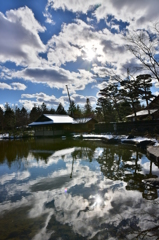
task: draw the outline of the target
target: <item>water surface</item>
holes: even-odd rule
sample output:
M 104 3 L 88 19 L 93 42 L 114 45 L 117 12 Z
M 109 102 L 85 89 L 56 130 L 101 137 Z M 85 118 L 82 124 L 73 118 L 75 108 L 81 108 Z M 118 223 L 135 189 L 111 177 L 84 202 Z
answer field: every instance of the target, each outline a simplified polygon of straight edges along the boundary
M 156 239 L 159 235 L 159 190 L 152 186 L 146 185 L 143 180 L 151 177 L 159 177 L 159 171 L 158 166 L 146 157 L 146 153 L 132 146 L 122 145 L 107 145 L 95 140 L 89 141 L 51 139 L 31 139 L 33 140 L 0 141 L 0 239 L 55 239 L 100 239 Z

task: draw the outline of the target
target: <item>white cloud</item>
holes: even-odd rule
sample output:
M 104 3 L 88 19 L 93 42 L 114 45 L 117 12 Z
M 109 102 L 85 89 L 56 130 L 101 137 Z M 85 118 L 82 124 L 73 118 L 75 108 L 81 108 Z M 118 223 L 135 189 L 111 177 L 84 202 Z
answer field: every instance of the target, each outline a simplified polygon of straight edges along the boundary
M 11 90 L 13 88 L 8 84 L 4 83 L 0 83 L 0 89 L 4 89 L 2 90 L 6 89 Z
M 52 16 L 48 11 L 45 11 L 43 14 L 46 19 L 46 23 L 48 23 L 52 25 L 53 25 L 57 24 L 53 21 Z
M 16 82 L 9 84 L 0 82 L 0 89 L 4 89 L 2 90 L 6 89 L 11 90 L 23 90 L 23 91 L 27 88 L 24 84 L 17 82 Z
M 15 83 L 11 83 L 13 91 L 14 90 L 25 90 L 27 88 L 24 84 L 17 82 L 13 82 Z
M 59 66 L 66 63 L 67 62 L 75 62 L 77 59 L 77 57 L 82 56 L 82 51 L 81 51 L 83 47 L 84 46 L 88 44 L 86 41 L 88 35 L 90 41 L 89 33 L 89 31 L 92 27 L 86 24 L 82 21 L 81 20 L 77 20 L 75 21 L 77 22 L 66 25 L 66 24 L 63 25 L 62 30 L 59 35 L 55 35 L 49 40 L 47 45 L 48 47 L 48 60 L 53 64 L 57 64 L 55 65 Z M 90 44 L 91 44 L 91 40 L 89 43 Z
M 40 25 L 35 18 L 33 13 L 28 7 L 24 7 L 16 10 L 11 10 L 6 12 L 6 16 L 0 12 L 0 19 L 1 23 L 0 34 L 1 35 L 0 42 L 0 61 L 2 62 L 11 61 L 16 63 L 16 65 L 23 65 L 34 64 L 39 62 L 38 55 L 39 52 L 45 52 L 45 47 L 40 38 L 38 32 L 45 31 L 45 28 Z
M 114 34 L 107 29 L 106 28 L 102 31 L 94 31 L 95 29 L 91 26 L 85 23 L 81 20 L 76 20 L 75 22 L 68 25 L 64 24 L 62 30 L 58 36 L 54 36 L 49 40 L 47 44 L 48 50 L 48 61 L 53 64 L 60 66 L 63 64 L 66 64 L 66 62 L 75 62 L 77 59 L 79 57 L 88 62 L 92 61 L 100 66 L 108 67 L 109 68 L 110 66 L 121 72 L 123 70 L 122 66 L 126 64 L 127 61 L 129 63 L 134 61 L 132 55 L 125 49 L 126 41 L 124 38 L 122 33 Z M 87 68 L 85 61 L 82 65 L 82 69 L 79 69 L 80 73 L 86 74 L 90 74 L 90 72 L 83 69 Z M 89 69 L 93 71 L 95 69 Z
M 63 99 L 62 97 L 58 98 L 57 98 L 53 95 L 50 96 L 44 93 L 40 92 L 41 93 L 29 94 L 23 94 L 22 93 L 21 98 L 34 99 L 32 98 L 36 99 L 36 104 L 37 102 L 39 106 L 40 105 L 44 102 L 45 102 L 45 104 L 52 106 L 52 105 L 56 106 L 61 102 L 63 105 L 64 103 Z
M 138 28 L 139 25 L 143 27 L 145 27 L 147 23 L 148 24 L 153 21 L 158 21 L 159 19 L 158 14 L 158 10 L 159 4 L 158 0 L 153 0 L 153 2 L 148 0 L 144 0 L 140 1 L 136 0 L 132 1 L 122 0 L 115 1 L 117 0 L 94 0 L 92 4 L 92 0 L 81 0 L 77 2 L 70 0 L 48 0 L 47 11 L 50 5 L 51 8 L 58 9 L 69 10 L 73 12 L 81 12 L 86 14 L 90 10 L 94 10 L 93 14 L 97 19 L 99 21 L 102 19 L 107 19 L 108 16 L 114 16 L 115 19 L 130 23 L 133 26 Z
M 84 70 L 79 70 L 79 72 L 71 72 L 62 68 L 61 68 L 54 66 L 53 67 L 35 68 L 27 68 L 21 71 L 12 74 L 12 77 L 18 78 L 22 78 L 26 80 L 30 80 L 32 82 L 37 83 L 41 83 L 49 85 L 52 88 L 62 89 L 66 90 L 66 84 L 70 86 L 70 89 L 75 93 L 76 91 L 85 89 L 85 86 L 90 83 L 95 82 L 94 76 L 91 72 Z
M 52 8 L 56 9 L 54 10 L 62 8 L 63 11 L 68 10 L 75 12 L 82 12 L 86 14 L 88 10 L 91 10 L 93 6 L 100 4 L 101 0 L 97 1 L 99 0 L 94 0 L 92 4 L 92 0 L 86 0 L 88 1 L 82 0 L 76 2 L 71 0 L 48 0 L 47 10 L 49 6 Z
M 78 94 L 73 94 L 72 93 L 71 98 L 76 104 L 82 105 L 86 104 L 86 99 L 89 98 L 91 106 L 92 104 L 93 106 L 96 102 L 96 97 L 92 96 L 87 95 L 89 96 L 85 96 Z
M 8 182 L 14 179 L 20 181 L 21 181 L 29 177 L 30 175 L 31 174 L 27 171 L 22 171 L 24 172 L 19 172 L 10 174 L 6 174 L 1 176 L 0 183 L 3 185 Z
M 56 109 L 56 108 L 61 102 L 64 107 L 68 106 L 69 102 L 68 95 L 62 96 L 60 98 L 56 98 L 54 95 L 50 95 L 50 96 L 44 93 L 40 92 L 41 93 L 29 94 L 22 94 L 21 97 L 22 99 L 18 101 L 26 107 L 26 108 L 30 110 L 34 105 L 35 104 L 40 106 L 43 102 L 50 108 L 53 107 Z M 95 104 L 97 99 L 93 96 L 85 96 L 78 94 L 72 94 L 71 97 L 71 101 L 72 99 L 75 103 L 75 104 L 83 107 L 84 104 L 86 104 L 86 99 L 89 98 L 90 102 L 90 103 L 92 106 L 92 108 Z M 36 99 L 34 100 L 27 100 L 29 99 Z

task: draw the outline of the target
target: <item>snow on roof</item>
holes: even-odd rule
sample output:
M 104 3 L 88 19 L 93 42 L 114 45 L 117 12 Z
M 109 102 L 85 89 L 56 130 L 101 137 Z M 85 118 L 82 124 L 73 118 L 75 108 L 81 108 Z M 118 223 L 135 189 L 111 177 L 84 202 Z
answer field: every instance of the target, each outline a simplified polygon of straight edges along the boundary
M 44 116 L 45 116 L 51 120 L 54 122 L 52 123 L 74 123 L 74 119 L 71 117 L 67 115 L 62 115 L 48 114 L 44 114 Z
M 148 113 L 149 115 L 148 110 L 143 110 L 136 112 L 136 116 L 141 116 L 148 115 Z M 150 112 L 150 114 L 152 114 L 156 112 L 157 111 L 159 110 L 157 109 L 153 109 L 149 110 Z M 130 114 L 132 115 L 125 116 L 128 118 L 135 117 L 135 114 Z
M 53 124 L 70 123 L 74 123 L 74 119 L 71 117 L 67 115 L 63 115 L 47 114 L 42 114 L 49 119 L 47 120 L 49 121 L 40 121 L 42 122 L 37 121 L 30 123 L 29 126 L 33 126 L 44 125 Z
M 79 118 L 74 120 L 76 124 L 77 123 L 85 123 L 91 120 L 93 118 Z

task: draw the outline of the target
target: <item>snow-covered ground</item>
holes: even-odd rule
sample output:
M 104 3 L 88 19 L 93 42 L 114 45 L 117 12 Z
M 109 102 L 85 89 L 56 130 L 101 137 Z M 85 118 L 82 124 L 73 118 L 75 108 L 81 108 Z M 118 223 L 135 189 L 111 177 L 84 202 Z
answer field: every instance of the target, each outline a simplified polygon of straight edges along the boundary
M 159 146 L 159 144 L 157 140 L 153 138 L 140 137 L 136 137 L 129 139 L 128 140 L 128 136 L 124 135 L 120 135 L 104 134 L 81 134 L 83 135 L 78 134 L 77 136 L 77 134 L 72 136 L 75 138 L 79 138 L 83 137 L 81 138 L 94 139 L 108 139 L 106 140 L 114 139 L 118 139 L 122 142 L 128 141 L 133 142 L 135 143 L 133 144 L 135 144 L 145 141 L 151 141 L 155 142 L 155 146 Z
M 9 133 L 3 133 L 5 134 L 0 134 L 0 139 L 9 138 Z

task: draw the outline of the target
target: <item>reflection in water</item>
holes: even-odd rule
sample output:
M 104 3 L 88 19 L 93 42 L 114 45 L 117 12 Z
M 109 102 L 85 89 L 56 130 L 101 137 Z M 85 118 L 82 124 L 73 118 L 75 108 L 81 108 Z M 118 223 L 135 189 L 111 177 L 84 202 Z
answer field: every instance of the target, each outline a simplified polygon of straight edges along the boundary
M 74 141 L 67 139 L 65 142 L 58 139 L 35 139 L 24 141 L 0 141 L 1 150 L 0 157 L 0 225 L 1 239 L 91 239 L 157 239 L 159 232 L 159 190 L 153 186 L 146 184 L 143 179 L 159 177 L 158 166 L 147 159 L 144 152 L 139 151 L 136 147 L 121 145 L 105 145 L 99 142 L 89 141 Z

